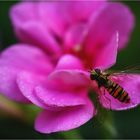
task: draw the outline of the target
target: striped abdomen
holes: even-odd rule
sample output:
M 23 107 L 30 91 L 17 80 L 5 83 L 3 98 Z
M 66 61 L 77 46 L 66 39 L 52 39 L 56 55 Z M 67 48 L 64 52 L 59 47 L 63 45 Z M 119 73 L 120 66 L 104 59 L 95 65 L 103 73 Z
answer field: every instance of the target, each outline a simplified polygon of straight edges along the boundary
M 121 102 L 125 103 L 129 103 L 130 102 L 130 98 L 127 92 L 120 86 L 119 85 L 119 84 L 112 82 L 112 84 L 108 87 L 106 88 L 110 95 L 117 99 Z

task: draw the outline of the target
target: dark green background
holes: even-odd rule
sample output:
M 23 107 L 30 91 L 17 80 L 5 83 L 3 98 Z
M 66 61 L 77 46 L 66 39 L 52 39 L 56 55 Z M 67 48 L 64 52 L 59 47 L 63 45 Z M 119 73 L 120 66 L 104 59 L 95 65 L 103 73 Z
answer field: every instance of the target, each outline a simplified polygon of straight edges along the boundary
M 55 138 L 81 138 L 85 139 L 90 138 L 140 138 L 140 107 L 133 109 L 125 111 L 121 111 L 117 112 L 113 111 L 109 111 L 102 109 L 101 110 L 98 116 L 94 118 L 90 121 L 78 129 L 71 131 L 62 133 L 58 133 L 47 135 L 41 134 L 35 131 L 33 127 L 33 119 L 36 113 L 36 108 L 32 107 L 33 106 L 29 107 L 18 104 L 18 106 L 26 112 L 28 117 L 29 117 L 29 120 L 25 122 L 21 121 L 18 119 L 10 117 L 10 115 L 4 115 L 0 110 L 0 138 Z M 127 4 L 132 10 L 136 18 L 136 25 L 130 41 L 127 48 L 122 51 L 118 54 L 118 58 L 116 66 L 113 68 L 118 69 L 122 69 L 127 66 L 136 65 L 140 65 L 140 2 L 136 1 L 135 2 L 123 1 L 123 3 Z M 10 6 L 17 2 L 16 1 L 10 2 L 11 1 L 4 2 L 0 1 L 0 43 L 1 41 L 0 48 L 1 50 L 12 44 L 16 43 L 17 41 L 12 30 L 8 13 Z M 112 133 L 114 128 L 116 133 Z M 32 110 L 34 110 L 34 113 L 32 113 Z

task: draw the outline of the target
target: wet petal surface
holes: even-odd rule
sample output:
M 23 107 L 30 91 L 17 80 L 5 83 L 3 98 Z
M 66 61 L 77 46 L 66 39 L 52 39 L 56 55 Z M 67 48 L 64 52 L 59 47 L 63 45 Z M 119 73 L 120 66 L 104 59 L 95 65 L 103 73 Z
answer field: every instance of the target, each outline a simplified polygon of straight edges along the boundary
M 40 113 L 35 122 L 35 129 L 40 132 L 43 133 L 49 133 L 61 131 L 66 131 L 71 129 L 76 128 L 80 126 L 92 118 L 96 113 L 96 112 L 93 106 L 89 100 L 88 99 L 87 104 L 73 107 L 65 108 L 63 110 L 59 111 L 52 111 L 44 110 L 44 111 Z

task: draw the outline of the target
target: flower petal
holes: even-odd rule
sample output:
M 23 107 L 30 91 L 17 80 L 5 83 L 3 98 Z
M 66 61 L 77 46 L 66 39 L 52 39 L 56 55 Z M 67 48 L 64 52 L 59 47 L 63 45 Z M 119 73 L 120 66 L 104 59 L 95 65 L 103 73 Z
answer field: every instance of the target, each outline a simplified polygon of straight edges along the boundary
M 22 70 L 29 71 L 37 75 L 48 75 L 52 69 L 52 65 L 47 58 L 47 54 L 46 56 L 40 49 L 35 48 L 32 46 L 20 44 L 16 44 L 18 45 L 14 45 L 3 51 L 0 55 L 0 84 L 0 93 L 14 100 L 24 102 L 28 100 L 23 96 L 18 87 L 16 81 L 17 76 Z
M 19 30 L 16 31 L 21 41 L 32 44 L 44 49 L 45 50 L 49 53 L 51 54 L 55 54 L 55 56 L 58 55 L 57 57 L 62 53 L 61 50 L 60 46 L 58 44 L 55 40 L 55 39 L 48 30 L 44 28 L 44 26 L 39 23 L 35 22 L 31 22 L 23 24 L 22 25 Z
M 118 42 L 119 36 L 118 32 L 116 32 L 110 41 L 104 48 L 105 49 L 100 50 L 99 54 L 97 55 L 95 59 L 96 59 L 94 64 L 94 68 L 98 68 L 103 70 L 109 68 L 116 63 L 117 54 L 118 48 Z
M 46 25 L 58 35 L 58 36 L 63 37 L 63 36 L 65 32 L 69 27 L 77 22 L 83 22 L 87 21 L 90 16 L 97 11 L 103 6 L 104 6 L 105 2 L 87 1 L 63 1 L 59 2 L 55 1 L 55 2 L 46 3 L 42 3 L 42 5 L 40 5 L 40 11 L 42 18 L 42 22 L 43 20 L 45 25 Z
M 72 91 L 77 90 L 82 90 L 89 87 L 90 86 L 90 82 L 91 82 L 89 77 L 89 73 L 86 72 L 81 70 L 57 70 L 55 71 L 48 76 L 48 81 L 49 81 L 48 85 L 50 89 L 54 89 L 54 88 L 58 90 L 68 91 L 68 90 Z
M 49 88 L 54 89 L 54 88 L 58 90 L 67 90 L 68 92 L 68 89 L 72 91 L 72 90 L 79 89 L 83 89 L 88 87 L 90 82 L 89 75 L 90 74 L 82 69 L 84 69 L 82 65 L 80 60 L 76 57 L 72 55 L 66 55 L 62 56 L 58 62 L 58 63 L 55 69 L 48 77 L 48 84 Z
M 51 107 L 55 106 L 59 107 L 74 106 L 78 105 L 85 104 L 85 99 L 87 98 L 86 95 L 87 95 L 86 91 L 80 91 L 80 94 L 79 91 L 75 91 L 71 92 L 69 91 L 65 91 L 51 90 L 49 88 L 41 86 L 37 86 L 36 88 L 35 86 L 35 93 L 37 98 L 42 102 L 48 106 L 53 106 Z
M 108 2 L 108 6 L 106 6 L 98 16 L 96 19 L 96 20 L 91 27 L 92 27 L 90 30 L 87 43 L 87 50 L 90 52 L 94 52 L 94 51 L 96 48 L 95 47 L 100 47 L 102 48 L 102 46 L 106 45 L 114 33 L 117 31 L 119 32 L 119 48 L 123 48 L 128 41 L 129 39 L 130 33 L 131 33 L 134 26 L 134 17 L 129 8 L 123 4 L 120 3 Z M 94 38 L 93 36 L 94 34 Z
M 37 20 L 37 16 L 38 8 L 39 7 L 38 3 L 26 2 L 23 2 L 16 4 L 13 6 L 12 7 L 10 10 L 10 16 L 12 21 L 15 26 L 19 27 L 25 22 L 29 21 L 33 21 Z
M 25 97 L 33 103 L 38 106 L 42 108 L 46 108 L 46 107 L 43 103 L 39 101 L 35 95 L 34 90 L 35 87 L 43 83 L 45 77 L 40 76 L 24 71 L 23 71 L 19 73 L 16 80 L 17 80 L 17 84 L 20 90 Z
M 40 132 L 43 133 L 49 133 L 61 131 L 64 131 L 79 127 L 80 126 L 85 123 L 93 117 L 96 113 L 95 109 L 89 100 L 88 103 L 85 105 L 76 106 L 72 107 L 67 107 L 63 109 L 65 110 L 57 111 L 50 111 L 44 110 L 44 111 L 40 113 L 35 122 L 35 129 Z
M 81 49 L 77 47 L 82 47 L 82 43 L 84 42 L 86 35 L 88 31 L 88 25 L 82 23 L 82 24 L 75 25 L 73 26 L 66 32 L 65 39 L 64 38 L 66 48 L 65 49 L 69 51 L 71 48 L 73 51 L 77 51 Z
M 35 45 L 44 49 L 48 51 L 47 52 L 55 54 L 60 55 L 61 51 L 61 49 L 57 42 L 56 41 L 54 37 L 50 31 L 41 21 L 39 14 L 39 5 L 41 4 L 37 3 L 25 2 L 24 4 L 23 2 L 21 3 L 16 5 L 12 7 L 10 15 L 11 17 L 12 22 L 13 20 L 13 25 L 17 36 L 18 36 L 21 41 Z M 29 13 L 31 14 L 28 14 Z
M 101 99 L 101 102 L 104 107 L 107 108 L 115 110 L 123 110 L 135 107 L 136 106 L 139 104 L 140 104 L 140 93 L 139 95 L 140 91 L 140 75 L 134 74 L 119 74 L 121 75 L 117 74 L 119 75 L 113 76 L 111 78 L 114 82 L 119 84 L 128 94 L 130 97 L 130 103 L 122 103 L 113 97 L 111 96 L 107 93 L 106 93 L 105 97 Z
M 58 70 L 62 69 L 62 70 L 67 69 L 71 70 L 70 69 L 72 70 L 73 69 L 84 69 L 83 66 L 82 62 L 81 61 L 78 57 L 76 57 L 73 55 L 72 55 L 66 54 L 68 55 L 63 55 L 59 60 L 57 64 L 55 69 Z
M 7 97 L 13 100 L 25 103 L 29 103 L 29 100 L 23 96 L 18 87 L 16 83 L 16 76 L 19 71 L 19 69 L 10 67 L 11 66 L 0 66 L 0 78 L 1 76 L 0 81 L 0 94 L 2 94 Z
M 21 72 L 18 76 L 17 81 L 19 88 L 25 97 L 27 98 L 33 103 L 37 105 L 46 109 L 47 108 L 51 106 L 53 107 L 55 106 L 62 106 L 60 107 L 64 106 L 80 104 L 83 102 L 83 95 L 77 94 L 78 92 L 79 94 L 79 88 L 83 90 L 88 84 L 86 81 L 90 82 L 89 81 L 89 78 L 86 77 L 87 72 L 79 71 L 75 72 L 73 76 L 72 75 L 71 73 L 69 76 L 69 70 L 66 74 L 67 78 L 72 79 L 74 80 L 67 83 L 68 79 L 65 79 L 63 76 L 64 73 L 65 76 L 65 72 L 62 71 L 62 75 L 61 73 L 61 69 L 66 70 L 64 69 L 69 69 L 69 65 L 73 65 L 72 69 L 75 69 L 75 66 L 80 67 L 81 67 L 79 60 L 74 57 L 73 57 L 70 55 L 66 55 L 60 60 L 57 67 L 56 66 L 56 71 L 55 71 L 48 76 L 48 78 L 43 75 L 39 75 L 27 72 Z M 62 94 L 66 99 L 68 94 L 70 99 L 71 96 L 71 105 L 69 101 L 65 102 L 65 101 L 60 105 L 60 102 L 59 102 L 62 98 L 63 101 Z M 49 101 L 48 100 L 52 97 L 50 96 L 56 96 L 56 98 L 60 98 L 57 103 L 52 100 L 49 100 L 51 101 L 47 103 L 45 100 Z M 71 86 L 70 84 L 75 84 L 72 82 L 76 81 L 75 78 L 80 81 L 79 85 Z M 81 80 L 84 80 L 85 85 L 83 82 Z M 64 81 L 61 80 L 62 77 L 62 79 L 64 78 Z M 55 73 L 59 72 L 58 75 Z M 45 87 L 45 89 L 43 88 L 41 87 Z M 59 77 L 54 77 L 57 76 Z M 62 67 L 63 65 L 63 69 Z M 43 98 L 44 96 L 44 100 Z M 75 101 L 74 99 L 75 97 Z
M 52 65 L 49 59 L 46 54 L 43 53 L 40 49 L 36 48 L 33 46 L 28 45 L 24 44 L 16 44 L 3 51 L 0 56 L 0 67 L 3 66 L 10 66 L 14 68 L 18 68 L 20 70 L 27 70 L 36 73 L 41 74 L 45 74 L 50 73 L 50 72 L 52 69 Z

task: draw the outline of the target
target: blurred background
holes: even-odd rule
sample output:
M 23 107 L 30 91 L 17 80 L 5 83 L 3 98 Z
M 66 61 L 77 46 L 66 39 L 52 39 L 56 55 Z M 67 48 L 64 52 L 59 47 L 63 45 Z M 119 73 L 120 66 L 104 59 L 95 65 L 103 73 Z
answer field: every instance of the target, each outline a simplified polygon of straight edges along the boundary
M 140 132 L 139 134 L 140 126 L 140 106 L 134 109 L 129 110 L 125 111 L 109 111 L 99 107 L 100 111 L 97 116 L 90 121 L 79 128 L 68 132 L 58 133 L 48 135 L 40 134 L 34 130 L 34 119 L 37 113 L 40 109 L 31 105 L 25 105 L 12 102 L 1 96 L 0 97 L 0 138 L 30 138 L 34 139 L 39 138 L 39 139 L 44 138 L 53 139 L 57 138 L 61 139 L 76 138 L 82 139 L 95 138 L 140 138 Z M 136 18 L 136 25 L 129 42 L 127 48 L 123 50 L 118 54 L 118 58 L 117 63 L 113 69 L 122 69 L 127 66 L 136 65 L 140 65 L 140 2 L 136 1 L 121 1 L 130 7 L 132 11 Z M 15 37 L 12 28 L 9 17 L 9 10 L 12 5 L 19 1 L 0 1 L 0 51 L 12 44 L 18 42 Z

